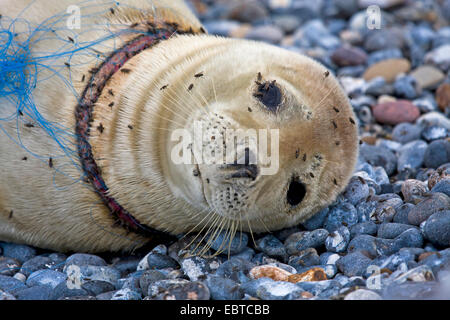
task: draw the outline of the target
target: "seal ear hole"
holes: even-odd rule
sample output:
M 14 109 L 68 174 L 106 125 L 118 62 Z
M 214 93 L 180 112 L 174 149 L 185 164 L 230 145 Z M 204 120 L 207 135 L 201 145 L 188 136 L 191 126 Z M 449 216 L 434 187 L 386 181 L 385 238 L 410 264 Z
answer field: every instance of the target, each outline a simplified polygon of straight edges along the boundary
M 304 184 L 300 182 L 298 178 L 293 178 L 289 185 L 289 187 L 287 193 L 287 202 L 292 206 L 296 206 L 302 202 L 306 194 L 306 188 Z

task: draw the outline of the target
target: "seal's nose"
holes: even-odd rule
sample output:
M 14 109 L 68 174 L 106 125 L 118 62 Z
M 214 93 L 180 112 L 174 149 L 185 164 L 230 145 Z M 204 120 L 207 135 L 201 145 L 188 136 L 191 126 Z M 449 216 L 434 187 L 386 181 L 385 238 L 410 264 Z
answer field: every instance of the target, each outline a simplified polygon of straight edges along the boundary
M 296 206 L 302 202 L 306 194 L 306 188 L 304 184 L 297 178 L 293 178 L 290 183 L 288 188 L 287 195 L 287 202 L 292 206 Z

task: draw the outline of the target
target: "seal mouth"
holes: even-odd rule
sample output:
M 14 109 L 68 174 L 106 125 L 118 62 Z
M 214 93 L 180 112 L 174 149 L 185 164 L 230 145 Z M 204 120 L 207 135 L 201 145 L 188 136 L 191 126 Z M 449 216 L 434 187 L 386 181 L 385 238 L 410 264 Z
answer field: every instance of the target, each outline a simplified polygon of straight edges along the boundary
M 306 195 L 306 188 L 304 184 L 300 181 L 298 177 L 294 177 L 291 181 L 288 188 L 287 195 L 287 200 L 288 204 L 294 207 L 298 205 L 302 202 Z

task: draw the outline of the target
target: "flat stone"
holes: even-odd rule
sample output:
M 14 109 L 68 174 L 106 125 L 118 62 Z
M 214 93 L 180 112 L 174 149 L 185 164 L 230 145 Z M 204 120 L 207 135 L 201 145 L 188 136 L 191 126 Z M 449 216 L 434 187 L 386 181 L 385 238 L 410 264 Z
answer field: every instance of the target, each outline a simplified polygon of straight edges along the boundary
M 373 108 L 373 114 L 377 122 L 384 124 L 395 125 L 404 122 L 413 122 L 420 116 L 420 112 L 419 108 L 407 100 L 399 100 L 391 102 L 387 102 L 375 105 Z
M 343 46 L 337 49 L 332 53 L 331 58 L 333 62 L 337 65 L 341 67 L 349 66 L 353 66 L 365 64 L 367 58 L 367 54 L 362 50 L 356 47 Z
M 436 100 L 439 107 L 444 112 L 446 108 L 450 107 L 450 83 L 444 83 L 440 85 L 436 91 Z
M 324 269 L 319 267 L 314 267 L 303 273 L 290 275 L 287 280 L 288 281 L 293 283 L 309 281 L 319 281 L 326 280 L 328 279 Z
M 293 274 L 283 269 L 270 265 L 263 265 L 261 266 L 257 266 L 251 269 L 249 273 L 250 277 L 253 279 L 257 279 L 265 277 L 266 278 L 270 278 L 276 281 L 288 281 L 289 276 Z
M 382 77 L 388 82 L 394 82 L 397 75 L 402 73 L 406 73 L 410 70 L 411 66 L 409 61 L 405 59 L 401 58 L 394 59 L 390 59 L 384 60 L 374 64 L 367 69 L 364 74 L 363 77 L 367 82 L 377 77 Z

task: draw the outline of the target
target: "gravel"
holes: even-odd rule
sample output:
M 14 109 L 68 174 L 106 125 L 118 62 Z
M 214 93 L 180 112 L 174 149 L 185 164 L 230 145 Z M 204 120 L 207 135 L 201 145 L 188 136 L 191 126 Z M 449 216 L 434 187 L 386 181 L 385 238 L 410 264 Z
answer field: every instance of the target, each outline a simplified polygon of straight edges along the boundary
M 334 299 L 357 300 L 450 298 L 450 165 L 450 105 L 445 104 L 445 96 L 438 97 L 437 88 L 450 81 L 448 74 L 450 63 L 450 26 L 440 15 L 427 15 L 432 21 L 414 20 L 413 16 L 424 16 L 424 9 L 407 1 L 244 1 L 200 1 L 205 5 L 197 14 L 211 34 L 248 38 L 273 44 L 298 52 L 313 53 L 315 58 L 333 71 L 344 85 L 360 124 L 361 145 L 357 167 L 344 192 L 331 204 L 306 221 L 291 228 L 270 233 L 250 235 L 238 232 L 229 245 L 225 231 L 212 244 L 209 253 L 220 251 L 216 256 L 186 256 L 185 245 L 190 242 L 189 237 L 173 243 L 158 243 L 157 239 L 147 246 L 131 253 L 71 254 L 52 252 L 21 244 L 0 242 L 0 300 L 34 300 L 79 299 L 116 300 L 189 299 L 193 300 L 286 299 Z M 369 3 L 382 4 L 384 13 L 381 30 L 367 30 L 364 10 Z M 259 266 L 270 266 L 263 270 L 278 269 L 278 273 L 268 273 L 257 279 L 252 278 L 250 270 Z M 448 1 L 430 1 L 444 14 L 449 12 Z M 296 283 L 293 279 L 308 279 Z

